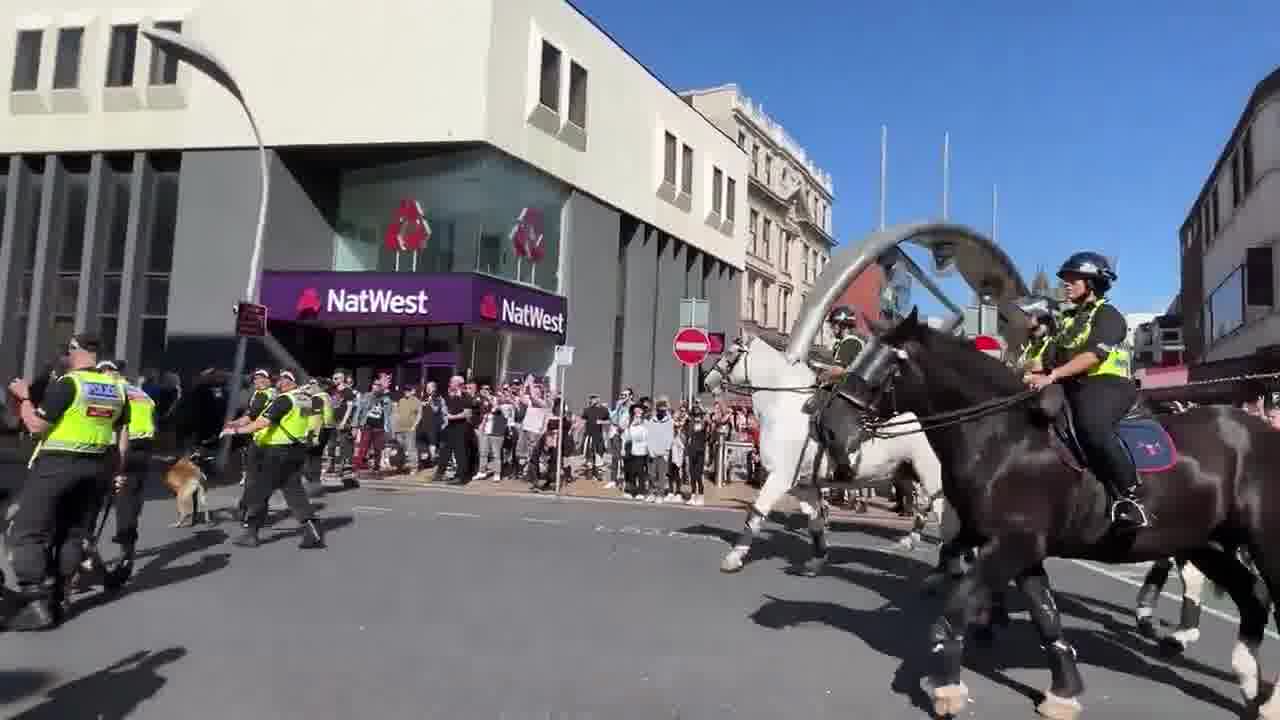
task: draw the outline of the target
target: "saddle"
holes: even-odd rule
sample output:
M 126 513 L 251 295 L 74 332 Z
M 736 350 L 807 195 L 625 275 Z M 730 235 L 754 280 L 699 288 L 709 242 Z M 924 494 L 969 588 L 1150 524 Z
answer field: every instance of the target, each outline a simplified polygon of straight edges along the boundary
M 1171 437 L 1140 398 L 1117 424 L 1115 433 L 1129 454 L 1138 474 L 1153 474 L 1169 470 L 1177 462 L 1177 450 Z M 1052 422 L 1050 429 L 1051 443 L 1067 465 L 1080 472 L 1088 469 L 1087 460 L 1078 440 L 1070 408 L 1063 390 L 1057 386 L 1051 386 L 1042 393 L 1040 409 Z

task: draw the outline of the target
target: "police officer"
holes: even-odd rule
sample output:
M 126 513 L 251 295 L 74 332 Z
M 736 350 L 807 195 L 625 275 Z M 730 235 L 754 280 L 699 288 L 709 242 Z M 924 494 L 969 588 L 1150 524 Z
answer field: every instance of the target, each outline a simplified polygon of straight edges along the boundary
M 308 455 L 305 473 L 305 489 L 309 497 L 319 497 L 324 495 L 324 486 L 322 482 L 322 474 L 325 449 L 329 444 L 335 431 L 336 424 L 329 386 L 316 378 L 312 378 L 303 389 L 310 397 L 311 408 Z
M 246 426 L 260 417 L 275 397 L 275 389 L 272 385 L 272 373 L 268 370 L 259 368 L 251 375 L 254 391 L 247 406 L 245 414 L 234 420 L 228 425 L 229 429 L 236 430 Z M 240 484 L 246 488 L 254 473 L 260 470 L 261 462 L 260 451 L 255 443 L 249 442 L 242 447 L 242 478 Z M 246 510 L 245 491 L 242 491 L 238 507 L 243 520 Z
M 1032 374 L 1027 383 L 1036 390 L 1057 382 L 1062 384 L 1071 407 L 1077 437 L 1096 477 L 1106 485 L 1115 499 L 1111 511 L 1112 521 L 1118 529 L 1129 530 L 1149 526 L 1149 519 L 1138 498 L 1140 482 L 1130 455 L 1115 433 L 1116 423 L 1130 411 L 1137 398 L 1137 390 L 1130 377 L 1130 356 L 1124 345 L 1128 333 L 1125 317 L 1104 297 L 1118 277 L 1106 258 L 1095 252 L 1079 252 L 1069 257 L 1062 265 L 1058 274 L 1074 307 L 1063 314 L 1062 326 L 1043 356 L 1045 373 Z
M 247 508 L 244 532 L 233 540 L 234 544 L 245 547 L 256 547 L 260 544 L 259 533 L 265 521 L 270 497 L 276 489 L 282 491 L 293 515 L 303 527 L 302 548 L 324 548 L 323 534 L 315 520 L 312 507 L 300 482 L 308 456 L 307 437 L 310 429 L 311 398 L 298 387 L 296 370 L 284 370 L 279 373 L 276 397 L 260 416 L 247 424 L 224 430 L 223 435 L 252 434 L 260 453 L 261 465 L 258 472 L 251 475 L 246 486 L 244 501 Z
M 828 314 L 827 322 L 831 325 L 835 339 L 832 351 L 837 366 L 824 371 L 821 381 L 823 385 L 839 381 L 846 373 L 848 367 L 864 347 L 864 342 L 856 334 L 857 323 L 856 310 L 846 305 L 835 306 Z
M 97 363 L 97 369 L 119 381 L 125 390 L 129 411 L 128 433 L 129 437 L 129 454 L 125 463 L 127 480 L 117 479 L 112 490 L 116 493 L 116 532 L 113 541 L 121 547 L 121 558 L 112 573 L 112 582 L 122 584 L 132 575 L 138 531 L 138 522 L 142 510 L 145 481 L 151 469 L 152 454 L 156 429 L 156 402 L 138 386 L 129 383 L 123 378 L 125 363 L 121 360 L 104 360 Z
M 21 403 L 20 414 L 26 429 L 42 437 L 32 457 L 29 477 L 21 492 L 18 508 L 10 523 L 8 540 L 13 568 L 25 605 L 9 626 L 20 631 L 51 628 L 60 622 L 66 584 L 50 576 L 52 555 L 62 581 L 72 578 L 81 562 L 84 546 L 95 518 L 103 474 L 114 468 L 116 481 L 123 479 L 123 459 L 128 456 L 128 432 L 116 432 L 128 426 L 129 410 L 124 390 L 115 378 L 95 370 L 98 339 L 83 334 L 71 337 L 67 350 L 69 371 L 48 386 L 39 408 L 32 404 L 29 384 L 23 379 L 10 382 L 9 391 Z M 62 540 L 60 547 L 51 547 L 55 538 Z M 117 460 L 110 469 L 107 460 L 114 456 Z
M 1032 296 L 1015 301 L 1016 306 L 1027 316 L 1028 338 L 1022 346 L 1017 363 L 1017 368 L 1024 373 L 1037 373 L 1043 371 L 1043 355 L 1058 329 L 1057 315 L 1060 309 L 1056 300 L 1044 296 Z

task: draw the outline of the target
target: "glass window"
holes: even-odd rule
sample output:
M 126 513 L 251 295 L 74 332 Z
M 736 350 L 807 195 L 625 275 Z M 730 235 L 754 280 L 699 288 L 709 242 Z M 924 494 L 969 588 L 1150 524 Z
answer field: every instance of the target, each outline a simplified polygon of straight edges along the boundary
M 138 28 L 136 24 L 112 26 L 110 36 L 106 83 L 106 87 L 126 87 L 133 85 L 137 44 Z
M 78 271 L 81 265 L 85 227 L 88 190 L 87 174 L 68 172 L 66 176 L 67 180 L 67 188 L 65 200 L 65 221 L 58 263 L 59 271 Z
M 580 128 L 586 129 L 587 125 L 587 109 L 588 71 L 575 62 L 570 62 L 569 93 L 569 121 Z
M 176 229 L 179 181 L 178 172 L 163 172 L 156 174 L 152 210 L 153 214 L 150 235 L 151 246 L 148 261 L 148 271 L 156 273 L 169 273 L 172 267 Z
M 682 145 L 682 169 L 681 192 L 686 195 L 692 195 L 693 164 L 694 163 L 693 150 L 687 145 Z
M 559 111 L 561 51 L 557 48 L 544 40 L 542 44 L 539 99 L 540 103 L 544 106 L 555 112 Z
M 145 281 L 144 314 L 152 316 L 166 316 L 169 296 L 169 277 L 163 275 L 146 277 Z
M 749 212 L 749 232 L 751 243 L 750 250 L 752 254 L 758 254 L 758 238 L 757 227 L 759 220 L 758 211 L 752 208 Z
M 753 174 L 758 175 L 759 173 L 759 145 L 753 145 L 752 152 L 752 170 Z
M 561 212 L 569 192 L 565 185 L 518 160 L 490 148 L 451 151 L 406 162 L 347 171 L 342 176 L 335 230 L 334 268 L 342 271 L 427 272 L 480 272 L 555 292 L 559 290 L 559 259 L 561 244 Z M 397 252 L 384 243 L 387 229 L 405 199 L 420 203 L 430 234 L 422 249 Z
M 142 320 L 141 333 L 141 368 L 164 366 L 164 354 L 166 346 L 167 322 L 165 318 L 147 318 Z
M 37 90 L 43 30 L 20 30 L 17 35 L 15 62 L 12 78 L 11 87 L 12 92 L 32 91 Z
M 664 139 L 664 173 L 663 180 L 674 187 L 676 180 L 677 150 L 677 139 L 672 133 L 666 132 Z
M 1211 344 L 1244 324 L 1244 268 L 1242 266 L 1235 269 L 1211 294 L 1205 308 L 1205 318 L 1206 340 Z
M 119 274 L 109 274 L 104 277 L 103 288 L 103 295 L 101 299 L 101 312 L 106 315 L 116 315 L 119 310 L 120 302 L 122 291 L 122 280 Z
M 53 80 L 53 89 L 73 89 L 78 87 L 81 62 L 84 28 L 61 28 L 58 35 Z
M 109 181 L 112 194 L 110 211 L 111 215 L 108 240 L 107 272 L 119 272 L 123 270 L 125 248 L 128 228 L 128 220 L 131 198 L 131 178 L 129 174 L 112 174 Z
M 334 354 L 350 354 L 354 352 L 354 331 L 349 329 L 339 329 L 334 332 Z
M 765 160 L 765 183 L 770 185 L 772 176 L 772 156 L 766 153 Z
M 736 192 L 736 180 L 729 178 L 726 185 L 726 218 L 732 222 L 735 218 Z
M 739 130 L 737 143 L 739 147 L 745 149 L 746 139 L 745 133 Z
M 771 261 L 771 247 L 772 221 L 768 218 L 764 218 L 761 239 L 761 257 L 767 261 Z
M 1251 138 L 1251 127 L 1245 131 L 1240 148 L 1242 183 L 1243 191 L 1246 195 L 1253 188 L 1254 174 L 1253 152 Z
M 362 354 L 391 355 L 400 353 L 402 345 L 400 328 L 395 327 L 389 328 L 363 328 L 355 331 L 355 353 Z
M 152 49 L 149 81 L 151 85 L 173 85 L 177 83 L 178 61 L 176 57 L 162 50 L 157 46 L 153 45 Z M 157 29 L 166 30 L 180 34 L 182 29 L 182 23 L 178 21 L 161 21 L 154 24 Z
M 56 291 L 54 303 L 54 314 L 71 316 L 75 315 L 79 283 L 79 274 L 62 274 L 57 277 Z
M 760 324 L 768 328 L 770 315 L 769 312 L 769 299 L 771 291 L 771 286 L 767 283 L 762 282 L 761 295 L 762 312 L 760 319 Z
M 756 283 L 754 278 L 749 277 L 745 279 L 747 289 L 746 293 L 747 315 L 748 320 L 756 320 L 756 294 L 755 287 Z
M 722 195 L 723 173 L 719 168 L 713 168 L 712 189 L 712 212 L 716 214 L 722 214 Z

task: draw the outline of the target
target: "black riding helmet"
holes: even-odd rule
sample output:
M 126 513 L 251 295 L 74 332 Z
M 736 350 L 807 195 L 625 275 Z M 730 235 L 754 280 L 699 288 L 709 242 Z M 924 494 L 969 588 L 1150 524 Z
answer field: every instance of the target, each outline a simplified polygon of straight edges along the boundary
M 833 325 L 848 327 L 856 327 L 857 323 L 856 311 L 852 307 L 845 305 L 840 305 L 835 307 L 828 313 L 827 322 Z
M 1071 273 L 1085 277 L 1090 287 L 1096 295 L 1101 296 L 1107 292 L 1118 277 L 1107 258 L 1098 253 L 1090 251 L 1083 251 L 1071 255 L 1062 265 L 1057 274 L 1061 280 L 1065 274 Z

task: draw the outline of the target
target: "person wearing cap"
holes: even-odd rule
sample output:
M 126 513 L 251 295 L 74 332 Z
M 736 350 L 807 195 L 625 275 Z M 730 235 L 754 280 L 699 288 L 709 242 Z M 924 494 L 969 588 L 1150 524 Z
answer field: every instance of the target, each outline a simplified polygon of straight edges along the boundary
M 838 381 L 846 374 L 847 370 L 864 346 L 863 341 L 855 334 L 858 325 L 856 310 L 846 305 L 841 305 L 831 309 L 826 320 L 832 327 L 835 340 L 832 350 L 836 366 L 825 370 L 819 382 L 823 384 L 830 384 Z
M 308 456 L 305 472 L 305 488 L 309 497 L 321 497 L 324 493 L 324 487 L 321 479 L 325 448 L 329 445 L 336 426 L 334 411 L 330 395 L 330 389 L 325 382 L 313 377 L 308 382 L 304 389 L 310 397 L 311 405 Z
M 24 606 L 8 625 L 13 630 L 37 630 L 53 627 L 61 620 L 66 583 L 78 569 L 96 516 L 101 489 L 100 482 L 105 471 L 115 470 L 117 483 L 124 479 L 123 464 L 129 449 L 129 433 L 121 431 L 129 426 L 129 407 L 124 389 L 116 379 L 95 369 L 98 339 L 84 335 L 74 335 L 67 346 L 68 372 L 49 385 L 39 406 L 32 404 L 29 384 L 20 378 L 10 382 L 9 391 L 20 403 L 21 419 L 28 430 L 41 438 L 31 459 L 29 478 L 22 489 L 7 535 L 11 562 Z M 51 552 L 61 579 L 49 577 Z M 62 540 L 59 548 L 51 547 L 55 538 Z
M 1044 355 L 1057 331 L 1058 323 L 1059 304 L 1053 298 L 1038 295 L 1019 299 L 1013 302 L 1027 318 L 1028 338 L 1021 348 L 1016 368 L 1024 373 L 1042 373 L 1044 366 Z
M 299 547 L 306 549 L 324 547 L 323 533 L 314 518 L 314 511 L 301 483 L 302 474 L 307 460 L 307 437 L 311 428 L 311 398 L 298 387 L 296 370 L 282 370 L 278 375 L 276 395 L 264 412 L 247 424 L 225 429 L 222 435 L 251 435 L 260 452 L 261 465 L 258 472 L 250 476 L 243 496 L 246 509 L 244 531 L 231 542 L 241 547 L 258 547 L 260 543 L 259 533 L 265 523 L 270 496 L 278 489 L 282 492 L 293 515 L 303 527 L 303 538 Z
M 129 454 L 125 463 L 127 479 L 117 479 L 113 490 L 116 494 L 116 533 L 112 541 L 121 547 L 121 558 L 113 571 L 113 580 L 120 585 L 132 575 L 138 531 L 138 523 L 143 504 L 145 478 L 151 468 L 151 459 L 156 428 L 156 404 L 150 396 L 139 387 L 124 380 L 125 364 L 123 360 L 102 360 L 95 369 L 117 380 L 124 389 L 129 409 L 128 418 Z
M 252 375 L 253 391 L 244 414 L 232 421 L 226 428 L 237 430 L 246 426 L 259 418 L 275 397 L 275 389 L 272 385 L 272 375 L 269 370 L 258 368 Z M 255 443 L 249 442 L 242 447 L 242 478 L 239 485 L 247 487 L 254 473 L 260 470 L 261 463 L 260 450 Z M 238 507 L 242 520 L 246 510 L 243 491 Z

